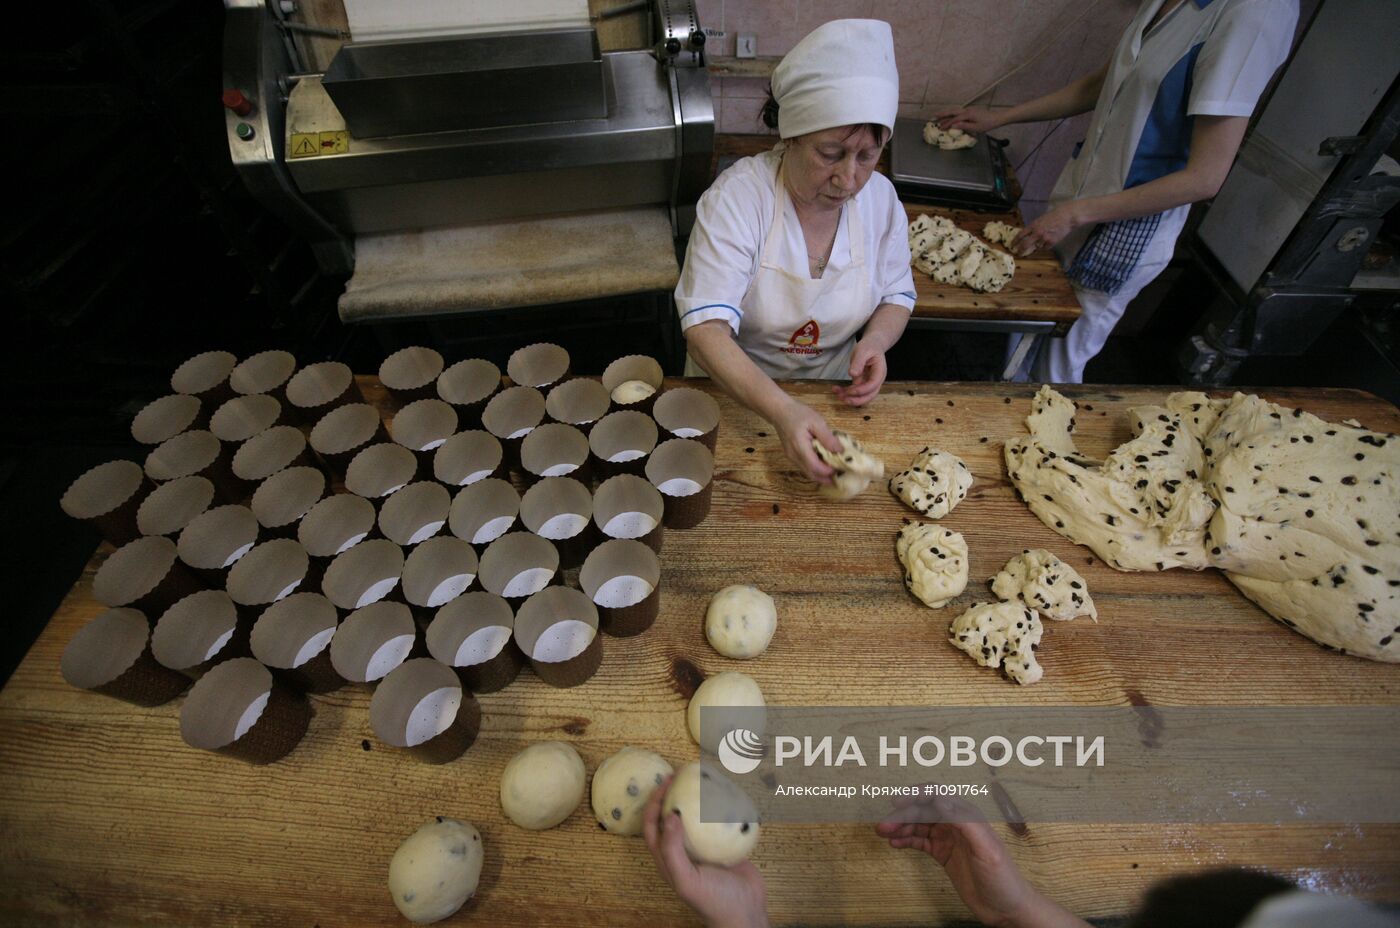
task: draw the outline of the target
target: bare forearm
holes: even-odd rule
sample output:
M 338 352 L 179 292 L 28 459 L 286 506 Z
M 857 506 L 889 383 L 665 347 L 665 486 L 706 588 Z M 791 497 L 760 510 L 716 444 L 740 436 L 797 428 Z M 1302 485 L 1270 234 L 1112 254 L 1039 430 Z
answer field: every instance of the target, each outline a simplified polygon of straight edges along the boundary
M 998 120 L 1001 125 L 1048 120 L 1076 115 L 1093 109 L 1102 88 L 1108 67 L 1106 63 L 1102 68 L 1042 97 L 1008 108 L 999 115 Z
M 866 324 L 861 340 L 880 352 L 885 353 L 897 343 L 906 328 L 911 312 L 900 305 L 886 303 L 879 306 Z
M 734 340 L 726 323 L 713 321 L 699 324 L 686 331 L 689 354 L 734 400 L 772 423 L 781 410 L 793 400 L 767 374 L 762 371 Z

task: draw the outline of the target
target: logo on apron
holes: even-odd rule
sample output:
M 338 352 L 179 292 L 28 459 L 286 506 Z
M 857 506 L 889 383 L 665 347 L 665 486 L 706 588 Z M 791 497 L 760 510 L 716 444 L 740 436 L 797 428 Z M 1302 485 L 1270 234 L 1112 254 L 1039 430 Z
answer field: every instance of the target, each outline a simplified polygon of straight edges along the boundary
M 779 349 L 785 353 L 809 357 L 815 357 L 823 354 L 823 349 L 819 347 L 820 335 L 820 325 L 814 320 L 810 319 L 797 329 L 788 340 L 788 345 Z

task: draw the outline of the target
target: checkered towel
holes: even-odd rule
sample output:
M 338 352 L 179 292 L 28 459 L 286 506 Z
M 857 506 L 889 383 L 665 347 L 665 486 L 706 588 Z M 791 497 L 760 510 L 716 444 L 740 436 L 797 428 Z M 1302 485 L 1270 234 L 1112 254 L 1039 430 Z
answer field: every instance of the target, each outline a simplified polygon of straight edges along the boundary
M 1085 288 L 1113 295 L 1132 274 L 1159 226 L 1161 214 L 1145 216 L 1096 225 L 1077 254 L 1067 273 L 1070 280 Z

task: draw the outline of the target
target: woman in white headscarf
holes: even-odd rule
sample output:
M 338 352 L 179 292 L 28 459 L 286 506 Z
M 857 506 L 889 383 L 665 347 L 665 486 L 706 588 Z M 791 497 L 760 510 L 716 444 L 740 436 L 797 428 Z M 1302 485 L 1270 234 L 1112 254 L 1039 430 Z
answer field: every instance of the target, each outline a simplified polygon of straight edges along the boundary
M 841 449 L 822 417 L 778 387 L 774 378 L 851 379 L 833 391 L 847 403 L 859 407 L 875 398 L 886 376 L 885 354 L 900 338 L 915 300 L 905 215 L 890 181 L 874 169 L 893 129 L 898 103 L 898 82 L 890 25 L 876 20 L 839 20 L 824 24 L 800 41 L 776 68 L 765 119 L 783 139 L 772 151 L 741 160 L 719 176 L 697 205 L 697 218 L 675 297 L 688 347 L 687 375 L 708 374 L 738 401 L 773 424 L 790 459 L 815 481 L 828 482 L 832 472 L 813 451 L 814 439 L 835 453 Z

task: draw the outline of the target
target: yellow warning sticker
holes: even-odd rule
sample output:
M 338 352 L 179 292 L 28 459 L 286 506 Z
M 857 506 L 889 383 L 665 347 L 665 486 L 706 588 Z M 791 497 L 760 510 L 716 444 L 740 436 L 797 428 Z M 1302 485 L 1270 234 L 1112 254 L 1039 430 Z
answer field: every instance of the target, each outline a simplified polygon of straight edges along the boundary
M 348 153 L 349 147 L 349 140 L 348 131 L 342 130 L 338 131 L 323 131 L 319 133 L 320 154 L 341 154 Z
M 293 133 L 291 145 L 290 157 L 296 158 L 316 156 L 322 153 L 318 135 L 314 133 Z

